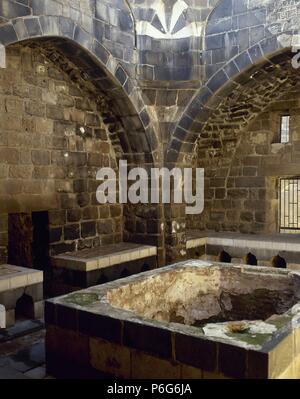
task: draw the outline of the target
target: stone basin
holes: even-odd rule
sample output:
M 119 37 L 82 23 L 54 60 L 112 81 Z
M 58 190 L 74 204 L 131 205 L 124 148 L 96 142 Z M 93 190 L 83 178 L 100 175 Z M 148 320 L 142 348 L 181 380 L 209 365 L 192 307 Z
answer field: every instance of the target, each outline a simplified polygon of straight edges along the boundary
M 48 372 L 61 376 L 68 370 L 69 376 L 90 377 L 114 376 L 125 378 L 300 378 L 300 276 L 298 272 L 268 268 L 197 261 L 187 261 L 67 295 L 47 302 L 46 309 L 47 336 L 46 343 Z

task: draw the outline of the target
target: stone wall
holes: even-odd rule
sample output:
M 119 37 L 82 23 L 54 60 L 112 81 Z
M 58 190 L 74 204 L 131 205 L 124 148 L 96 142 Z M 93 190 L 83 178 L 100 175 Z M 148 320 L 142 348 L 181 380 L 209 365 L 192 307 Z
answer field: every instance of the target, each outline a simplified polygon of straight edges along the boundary
M 5 260 L 7 238 L 7 213 L 14 213 L 40 211 L 49 211 L 49 225 L 51 249 L 55 253 L 117 242 L 121 241 L 123 232 L 121 205 L 99 205 L 95 196 L 98 183 L 94 177 L 99 167 L 110 166 L 117 170 L 117 160 L 115 150 L 108 135 L 114 135 L 114 130 L 109 131 L 103 121 L 105 110 L 101 96 L 95 96 L 72 82 L 73 75 L 64 73 L 58 65 L 58 58 L 55 63 L 45 56 L 41 50 L 34 47 L 17 45 L 7 49 L 7 68 L 0 70 L 0 185 L 1 233 L 1 261 Z
M 236 143 L 235 138 L 231 139 L 265 108 L 268 102 L 276 99 L 286 81 L 277 68 L 263 70 L 269 81 L 265 80 L 256 100 L 252 101 L 251 87 L 247 97 L 238 97 L 245 83 L 268 60 L 277 65 L 273 57 L 290 49 L 294 50 L 299 38 L 298 31 L 299 4 L 294 0 L 179 0 L 2 0 L 0 7 L 0 65 L 5 66 L 5 50 L 12 44 L 26 40 L 36 41 L 36 46 L 44 49 L 46 43 L 60 48 L 60 55 L 52 57 L 52 50 L 44 52 L 54 62 L 62 62 L 64 71 L 74 79 L 73 67 L 83 82 L 82 87 L 97 87 L 92 93 L 104 93 L 106 100 L 104 122 L 117 155 L 122 154 L 132 165 L 163 166 L 191 166 L 195 152 L 195 145 L 201 133 L 207 135 L 206 124 L 219 125 L 213 135 L 213 151 L 224 146 L 216 143 L 225 141 L 220 132 L 222 123 L 217 119 L 225 113 L 218 114 L 220 103 L 231 97 L 231 107 L 237 107 L 232 116 L 238 119 L 240 101 L 243 105 L 241 122 L 234 123 L 234 132 L 227 128 L 226 141 Z M 130 207 L 125 208 L 125 240 L 158 244 L 161 264 L 185 257 L 185 217 L 183 207 Z M 221 169 L 217 175 L 212 171 L 211 192 L 221 208 L 223 184 L 213 178 L 223 178 Z M 1 246 L 5 247 L 6 217 L 1 220 Z M 59 235 L 65 222 L 62 217 L 55 232 Z M 68 222 L 77 230 L 79 221 L 76 217 Z M 57 191 L 49 184 L 47 191 L 49 196 Z M 245 221 L 249 229 L 249 223 L 265 224 L 253 218 L 254 222 Z M 210 151 L 210 140 L 201 149 Z M 95 233 L 95 226 L 87 224 L 86 228 Z M 288 61 L 290 67 L 293 54 L 289 52 Z M 214 216 L 219 226 L 219 219 L 218 210 Z M 32 93 L 32 99 L 37 102 L 38 95 Z M 62 107 L 51 102 L 48 107 Z M 221 156 L 226 160 L 227 148 Z M 104 231 L 111 231 L 110 227 L 105 226 Z M 17 118 L 12 121 L 12 126 L 17 122 Z M 74 66 L 69 68 L 69 60 Z M 70 193 L 61 193 L 61 197 Z
M 243 85 L 242 92 L 236 90 L 234 100 L 227 99 L 227 107 L 223 103 L 209 121 L 197 145 L 197 166 L 205 168 L 206 185 L 205 194 L 205 210 L 201 216 L 187 217 L 187 228 L 217 231 L 236 231 L 244 233 L 275 233 L 279 231 L 279 178 L 299 176 L 299 156 L 300 122 L 299 117 L 300 95 L 300 87 L 297 72 L 289 76 L 287 71 L 281 89 L 277 84 L 272 85 L 271 80 L 267 73 L 265 81 L 261 76 L 258 81 L 249 81 Z M 286 144 L 280 144 L 280 116 L 290 114 L 290 142 Z M 262 92 L 266 103 L 257 100 Z M 284 65 L 281 65 L 281 72 L 284 77 Z M 248 95 L 252 91 L 252 101 Z M 274 101 L 275 96 L 279 98 Z

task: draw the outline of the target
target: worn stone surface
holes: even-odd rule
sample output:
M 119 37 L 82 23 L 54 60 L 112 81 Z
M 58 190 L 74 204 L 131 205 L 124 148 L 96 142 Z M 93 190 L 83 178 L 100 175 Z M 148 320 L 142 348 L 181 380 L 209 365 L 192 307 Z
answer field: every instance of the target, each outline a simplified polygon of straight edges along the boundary
M 83 371 L 79 364 L 84 365 L 85 375 L 94 378 L 105 375 L 126 376 L 140 378 L 146 378 L 163 376 L 167 378 L 182 378 L 186 376 L 204 378 L 277 378 L 282 374 L 294 379 L 298 352 L 297 340 L 299 327 L 299 276 L 291 272 L 268 268 L 234 267 L 223 264 L 210 264 L 199 261 L 187 261 L 158 270 L 120 280 L 50 300 L 46 302 L 47 348 L 47 367 L 57 376 L 62 376 L 68 369 L 69 376 L 82 375 Z M 161 317 L 163 304 L 153 296 L 153 284 L 156 293 L 162 290 L 169 296 L 171 302 L 176 306 L 180 303 L 187 307 L 189 292 L 186 288 L 179 297 L 168 284 L 173 279 L 169 276 L 181 276 L 183 283 L 187 280 L 186 274 L 192 274 L 199 287 L 199 276 L 202 270 L 207 283 L 202 285 L 199 297 L 206 297 L 209 290 L 216 290 L 216 280 L 225 285 L 230 283 L 230 273 L 239 273 L 239 285 L 235 285 L 235 289 L 254 291 L 256 285 L 267 285 L 271 289 L 293 290 L 298 303 L 290 309 L 288 303 L 283 315 L 275 314 L 265 321 L 259 320 L 207 324 L 202 327 L 184 325 Z M 155 318 L 152 303 L 157 306 L 159 317 Z M 191 295 L 195 292 L 193 285 L 189 280 Z M 283 356 L 287 342 L 290 347 Z M 95 328 L 101 322 L 102 329 Z M 155 364 L 155 370 L 148 365 Z M 78 355 L 78 347 L 81 355 L 79 360 Z M 203 305 L 198 311 L 204 311 Z M 147 285 L 152 287 L 148 292 Z M 67 340 L 69 345 L 63 346 Z
M 236 320 L 255 320 L 266 319 L 275 314 L 280 314 L 285 312 L 293 306 L 298 300 L 299 292 L 294 290 L 293 278 L 279 275 L 271 283 L 269 274 L 244 273 L 238 268 L 192 268 L 167 272 L 150 279 L 113 290 L 108 293 L 108 299 L 113 306 L 132 311 L 148 319 L 180 323 L 191 325 L 202 325 L 209 322 Z M 156 292 L 162 292 L 164 296 L 158 296 Z

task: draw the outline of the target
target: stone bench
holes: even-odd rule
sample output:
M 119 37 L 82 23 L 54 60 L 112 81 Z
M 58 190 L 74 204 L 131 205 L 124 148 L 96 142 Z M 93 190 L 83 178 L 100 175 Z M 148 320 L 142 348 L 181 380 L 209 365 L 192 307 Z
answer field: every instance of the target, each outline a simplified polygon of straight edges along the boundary
M 187 235 L 187 253 L 190 258 L 198 258 L 205 257 L 211 260 L 217 260 L 216 258 L 222 250 L 228 252 L 235 262 L 239 262 L 249 253 L 255 255 L 260 265 L 265 266 L 271 265 L 271 259 L 275 256 L 280 255 L 287 262 L 289 269 L 300 269 L 300 237 L 297 235 L 283 234 L 261 235 L 244 234 L 227 232 L 217 233 L 212 233 L 196 231 L 189 231 Z
M 61 254 L 51 258 L 53 268 L 55 276 L 54 281 L 55 294 L 76 290 L 82 288 L 87 288 L 92 286 L 132 275 L 138 273 L 151 270 L 157 267 L 157 248 L 153 246 L 144 245 L 132 243 L 120 243 L 85 250 Z
M 0 265 L 0 328 L 6 328 L 15 324 L 15 321 L 17 317 L 32 319 L 37 319 L 43 317 L 43 272 L 27 268 L 6 264 Z

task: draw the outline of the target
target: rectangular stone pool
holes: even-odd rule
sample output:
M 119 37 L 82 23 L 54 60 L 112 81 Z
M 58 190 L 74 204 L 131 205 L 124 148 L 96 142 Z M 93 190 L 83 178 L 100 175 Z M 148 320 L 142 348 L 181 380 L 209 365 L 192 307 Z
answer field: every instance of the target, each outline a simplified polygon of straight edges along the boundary
M 300 273 L 279 269 L 196 261 L 187 261 L 181 263 L 73 293 L 46 302 L 45 314 L 47 331 L 46 340 L 47 366 L 49 372 L 59 377 L 99 378 L 106 376 L 127 378 L 300 378 Z

